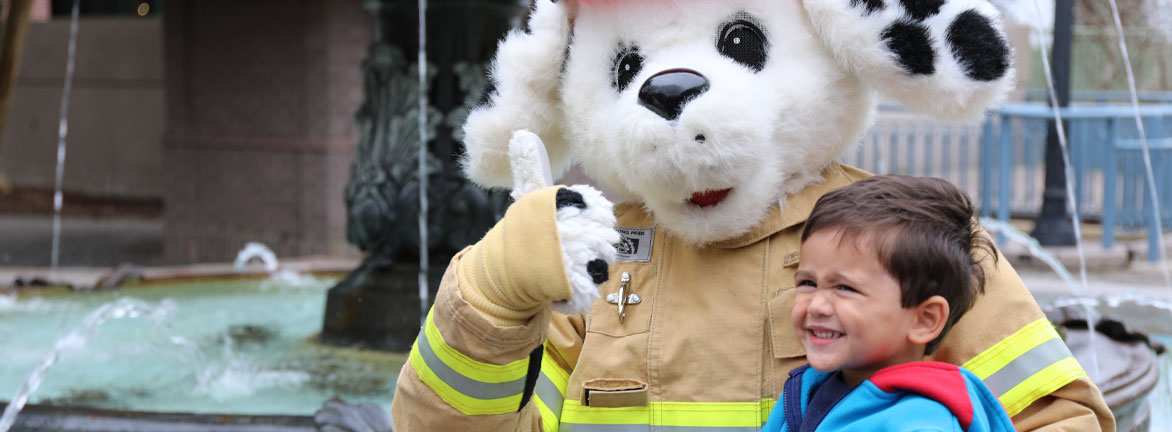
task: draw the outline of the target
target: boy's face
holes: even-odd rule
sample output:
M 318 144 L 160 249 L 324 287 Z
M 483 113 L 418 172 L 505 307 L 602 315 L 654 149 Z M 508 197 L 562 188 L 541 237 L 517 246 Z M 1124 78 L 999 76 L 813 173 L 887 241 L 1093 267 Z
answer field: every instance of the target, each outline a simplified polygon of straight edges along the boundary
M 884 367 L 921 359 L 924 345 L 911 342 L 908 336 L 916 326 L 919 307 L 902 308 L 900 282 L 890 275 L 879 261 L 871 238 L 866 237 L 840 242 L 839 230 L 825 230 L 809 236 L 801 246 L 799 267 L 795 277 L 796 295 L 792 315 L 794 329 L 807 354 L 807 358 L 812 367 L 820 371 L 843 370 L 843 378 L 849 384 L 857 384 Z

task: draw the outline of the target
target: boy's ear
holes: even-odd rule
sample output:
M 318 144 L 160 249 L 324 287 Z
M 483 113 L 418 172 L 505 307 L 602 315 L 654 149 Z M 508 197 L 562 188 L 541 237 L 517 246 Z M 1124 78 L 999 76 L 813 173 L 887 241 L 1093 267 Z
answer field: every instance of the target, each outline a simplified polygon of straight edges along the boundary
M 943 330 L 949 316 L 949 306 L 947 301 L 941 296 L 935 295 L 915 306 L 916 319 L 908 336 L 910 342 L 917 344 L 925 345 L 937 338 Z
M 926 112 L 944 120 L 974 120 L 980 118 L 986 109 L 1001 102 L 1013 85 L 1012 54 L 997 9 L 986 0 L 898 1 L 890 0 L 804 0 L 804 6 L 816 33 L 824 46 L 832 52 L 838 62 L 859 79 L 910 108 Z
M 573 16 L 577 9 L 577 0 L 536 0 L 530 18 L 527 30 L 514 29 L 500 43 L 490 70 L 490 91 L 485 103 L 473 109 L 463 127 L 466 153 L 461 162 L 466 175 L 475 182 L 486 187 L 511 187 L 513 180 L 510 170 L 508 151 L 509 141 L 516 130 L 528 130 L 538 135 L 546 147 L 554 178 L 558 178 L 569 165 L 568 149 L 561 131 L 561 113 L 558 100 L 563 66 L 571 37 Z

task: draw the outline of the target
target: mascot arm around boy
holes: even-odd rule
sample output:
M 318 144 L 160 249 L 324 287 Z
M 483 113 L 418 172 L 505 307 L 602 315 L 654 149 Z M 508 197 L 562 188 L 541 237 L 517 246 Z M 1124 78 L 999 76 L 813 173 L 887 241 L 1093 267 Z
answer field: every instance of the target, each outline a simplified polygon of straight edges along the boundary
M 1012 84 L 1011 54 L 995 8 L 983 0 L 536 0 L 527 29 L 514 31 L 501 42 L 490 74 L 495 87 L 487 104 L 474 110 L 465 125 L 466 175 L 486 187 L 513 187 L 516 201 L 484 239 L 453 257 L 425 325 L 400 375 L 392 409 L 396 431 L 758 431 L 782 390 L 788 371 L 806 363 L 790 321 L 801 228 L 815 201 L 824 193 L 869 175 L 834 161 L 860 140 L 874 119 L 878 93 L 941 119 L 972 120 L 1002 99 Z M 973 371 L 997 395 L 1019 430 L 1114 430 L 1114 420 L 1096 388 L 1062 342 L 1006 260 L 986 260 L 987 290 L 929 359 L 961 365 Z M 620 204 L 613 205 L 591 186 L 544 187 L 575 162 Z

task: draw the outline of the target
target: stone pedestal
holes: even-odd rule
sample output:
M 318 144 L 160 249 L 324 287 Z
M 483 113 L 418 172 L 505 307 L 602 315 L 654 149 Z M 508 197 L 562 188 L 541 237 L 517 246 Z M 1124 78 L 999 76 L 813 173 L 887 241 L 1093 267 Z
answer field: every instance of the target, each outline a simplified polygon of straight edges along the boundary
M 457 156 L 463 151 L 458 132 L 471 106 L 480 99 L 485 87 L 487 65 L 498 41 L 509 28 L 511 19 L 524 11 L 516 2 L 507 0 L 432 0 L 428 7 L 427 123 L 421 126 L 418 103 L 421 87 L 416 59 L 418 31 L 416 2 L 384 0 L 366 3 L 375 15 L 374 37 L 362 66 L 366 98 L 354 117 L 359 131 L 358 146 L 345 190 L 347 240 L 367 254 L 362 266 L 329 291 L 322 335 L 322 341 L 397 351 L 408 351 L 418 334 L 421 316 L 431 305 L 420 303 L 418 275 L 421 240 L 419 232 L 420 190 L 425 188 L 430 204 L 426 214 L 428 226 L 426 248 L 430 262 L 429 283 L 432 300 L 444 268 L 456 252 L 479 239 L 503 213 L 507 204 L 504 192 L 486 193 L 462 177 Z M 420 178 L 420 151 L 424 152 L 426 184 Z M 426 147 L 420 148 L 420 127 L 428 138 Z
M 390 351 L 409 351 L 420 329 L 421 317 L 420 298 L 418 288 L 418 266 L 410 263 L 393 264 L 387 260 L 369 259 L 329 291 L 321 337 L 324 342 L 336 345 L 346 345 Z M 433 299 L 444 270 L 441 265 L 429 272 L 429 298 Z

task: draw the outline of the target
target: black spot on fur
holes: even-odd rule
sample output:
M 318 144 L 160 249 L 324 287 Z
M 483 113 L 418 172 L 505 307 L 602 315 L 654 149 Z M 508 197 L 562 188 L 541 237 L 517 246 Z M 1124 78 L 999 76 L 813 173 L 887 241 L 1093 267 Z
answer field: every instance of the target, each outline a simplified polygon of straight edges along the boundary
M 912 75 L 929 75 L 935 72 L 935 53 L 932 48 L 928 29 L 923 25 L 904 22 L 896 22 L 883 31 L 882 37 L 887 43 L 887 47 L 895 54 L 900 65 Z
M 587 206 L 581 194 L 570 189 L 562 188 L 557 191 L 556 196 L 556 208 L 560 209 L 564 207 L 571 206 L 586 210 Z
M 587 263 L 587 273 L 591 276 L 592 280 L 595 284 L 602 284 L 608 280 L 608 265 L 603 259 L 596 259 Z
M 865 5 L 865 12 L 864 16 L 870 15 L 875 12 L 883 10 L 886 7 L 882 0 L 851 0 L 850 6 L 857 7 L 861 5 Z
M 939 13 L 940 9 L 946 1 L 943 0 L 900 0 L 900 2 L 909 16 L 917 21 L 921 21 Z
M 974 10 L 969 10 L 958 15 L 947 30 L 946 36 L 953 55 L 964 69 L 969 78 L 980 81 L 993 81 L 1004 76 L 1009 66 L 1009 49 L 1005 40 L 995 29 L 989 19 Z

